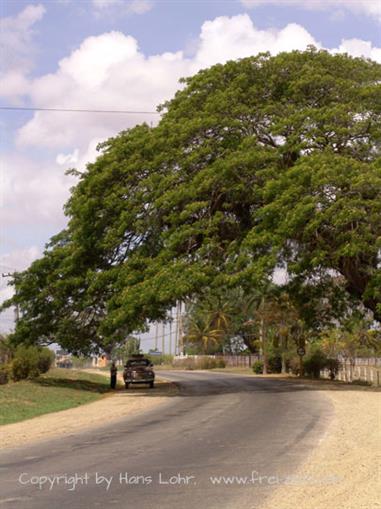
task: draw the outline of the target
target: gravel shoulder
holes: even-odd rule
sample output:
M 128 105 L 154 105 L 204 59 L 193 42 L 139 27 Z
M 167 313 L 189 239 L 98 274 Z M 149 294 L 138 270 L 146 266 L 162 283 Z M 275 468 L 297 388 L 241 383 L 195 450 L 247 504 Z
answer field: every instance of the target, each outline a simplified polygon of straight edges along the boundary
M 175 385 L 162 379 L 158 379 L 154 390 L 143 387 L 134 387 L 128 391 L 120 390 L 114 394 L 108 395 L 97 401 L 83 405 L 79 407 L 43 415 L 20 422 L 1 426 L 0 431 L 1 435 L 0 450 L 31 444 L 39 441 L 65 435 L 71 435 L 88 428 L 92 428 L 152 409 L 166 402 L 168 398 L 177 394 L 177 389 Z M 91 372 L 101 374 L 98 370 L 87 370 Z
M 320 444 L 309 456 L 289 484 L 283 484 L 274 491 L 274 495 L 268 500 L 262 509 L 325 509 L 329 507 L 341 507 L 347 509 L 379 509 L 381 505 L 381 478 L 380 474 L 381 444 L 381 392 L 366 388 L 340 385 L 311 383 L 311 389 L 321 390 L 333 403 L 335 415 Z

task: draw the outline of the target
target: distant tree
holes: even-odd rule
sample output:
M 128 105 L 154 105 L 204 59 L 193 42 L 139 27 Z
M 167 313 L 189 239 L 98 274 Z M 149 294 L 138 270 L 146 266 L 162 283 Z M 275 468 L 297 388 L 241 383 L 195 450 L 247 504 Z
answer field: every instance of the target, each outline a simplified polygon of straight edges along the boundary
M 8 336 L 1 334 L 0 335 L 0 364 L 4 364 L 8 363 L 12 359 L 14 352 L 14 348 L 10 342 Z
M 132 336 L 127 338 L 125 342 L 117 347 L 112 351 L 112 356 L 118 359 L 125 361 L 131 356 L 141 353 L 140 343 L 140 339 Z

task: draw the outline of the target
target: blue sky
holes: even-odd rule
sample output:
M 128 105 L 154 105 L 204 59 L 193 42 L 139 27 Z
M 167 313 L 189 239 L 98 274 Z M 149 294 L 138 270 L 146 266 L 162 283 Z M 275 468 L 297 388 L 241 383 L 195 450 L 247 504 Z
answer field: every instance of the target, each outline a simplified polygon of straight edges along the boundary
M 21 0 L 1 0 L 0 106 L 152 110 L 162 101 L 171 97 L 178 87 L 178 77 L 193 74 L 203 67 L 268 50 L 275 54 L 281 50 L 303 49 L 310 43 L 335 51 L 346 51 L 357 56 L 362 55 L 381 61 L 381 2 L 370 0 L 237 0 L 216 1 L 160 0 L 64 0 L 32 2 Z M 94 159 L 98 142 L 144 119 L 140 116 L 120 116 L 38 112 L 0 111 L 1 148 L 0 185 L 0 271 L 24 268 L 40 254 L 49 237 L 66 225 L 62 207 L 68 196 L 70 186 L 76 182 L 63 174 L 68 167 L 85 168 L 86 162 Z M 0 280 L 0 301 L 12 291 Z M 11 316 L 1 315 L 0 331 L 11 324 Z
M 343 9 L 339 4 L 336 9 L 332 6 L 326 10 L 306 10 L 302 8 L 291 7 L 285 2 L 275 5 L 269 2 L 254 8 L 247 8 L 238 0 L 156 0 L 151 9 L 142 15 L 136 15 L 127 12 L 120 15 L 121 8 L 118 4 L 102 9 L 95 9 L 92 1 L 57 1 L 51 0 L 36 3 L 45 6 L 46 12 L 36 34 L 35 40 L 38 46 L 38 64 L 34 70 L 34 74 L 54 71 L 58 61 L 79 45 L 85 37 L 102 34 L 111 30 L 118 30 L 136 37 L 144 54 L 152 54 L 182 49 L 198 37 L 201 25 L 206 20 L 211 20 L 219 16 L 233 16 L 244 12 L 248 12 L 258 28 L 265 29 L 271 27 L 280 28 L 290 23 L 299 23 L 328 47 L 337 47 L 342 39 L 355 37 L 380 42 L 380 24 L 374 16 L 360 16 L 355 12 Z M 32 4 L 27 0 L 2 0 L 2 16 L 15 16 L 27 6 Z M 356 3 L 350 0 L 346 3 Z

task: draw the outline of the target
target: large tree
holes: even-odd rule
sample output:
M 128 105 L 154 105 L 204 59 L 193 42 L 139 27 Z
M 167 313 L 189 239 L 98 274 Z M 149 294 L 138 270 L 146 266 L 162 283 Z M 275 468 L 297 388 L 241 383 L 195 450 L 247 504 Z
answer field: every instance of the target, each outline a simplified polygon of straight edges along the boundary
M 381 158 L 381 65 L 372 61 L 310 49 L 304 52 L 283 53 L 274 57 L 264 54 L 215 66 L 183 81 L 184 86 L 171 101 L 161 106 L 162 119 L 155 129 L 142 125 L 121 133 L 101 146 L 100 156 L 81 176 L 66 207 L 69 227 L 48 245 L 44 257 L 16 278 L 17 295 L 5 305 L 18 302 L 23 313 L 15 332 L 18 340 L 49 338 L 74 348 L 91 348 L 92 344 L 110 347 L 127 334 L 145 326 L 148 320 L 163 319 L 175 301 L 209 289 L 239 287 L 246 292 L 252 288 L 265 288 L 276 266 L 286 267 L 296 290 L 302 295 L 303 289 L 343 277 L 346 292 L 380 318 Z

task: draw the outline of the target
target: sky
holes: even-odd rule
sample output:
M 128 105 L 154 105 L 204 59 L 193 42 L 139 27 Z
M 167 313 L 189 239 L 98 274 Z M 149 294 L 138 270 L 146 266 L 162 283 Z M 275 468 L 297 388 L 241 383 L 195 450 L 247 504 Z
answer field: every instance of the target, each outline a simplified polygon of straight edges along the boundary
M 335 52 L 346 52 L 355 56 L 363 56 L 381 62 L 381 1 L 367 0 L 74 0 L 50 0 L 35 2 L 20 0 L 0 0 L 0 108 L 49 108 L 138 111 L 155 112 L 157 105 L 170 98 L 180 86 L 179 79 L 215 64 L 267 51 L 273 54 L 294 49 L 304 50 L 309 44 Z M 41 254 L 50 237 L 65 227 L 66 221 L 62 208 L 76 179 L 64 174 L 68 168 L 82 169 L 97 156 L 97 144 L 124 129 L 144 121 L 156 123 L 160 117 L 156 114 L 125 114 L 64 112 L 0 109 L 0 273 L 24 269 Z M 0 332 L 8 330 L 14 325 L 12 311 L 0 314 Z M 12 289 L 6 285 L 6 278 L 0 278 L 0 301 L 10 296 Z

